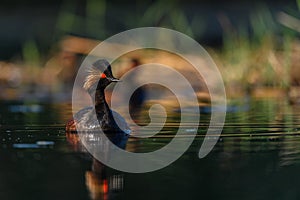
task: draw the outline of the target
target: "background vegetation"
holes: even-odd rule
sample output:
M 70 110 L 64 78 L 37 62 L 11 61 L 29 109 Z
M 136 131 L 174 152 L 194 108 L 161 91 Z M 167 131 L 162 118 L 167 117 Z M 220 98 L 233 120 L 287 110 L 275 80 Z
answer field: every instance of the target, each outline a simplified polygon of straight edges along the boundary
M 7 27 L 0 37 L 5 47 L 0 52 L 0 69 L 5 72 L 0 75 L 0 89 L 2 93 L 1 98 L 23 98 L 27 93 L 36 90 L 41 92 L 41 86 L 45 92 L 41 96 L 60 91 L 65 83 L 72 80 L 72 71 L 77 70 L 71 67 L 66 70 L 65 63 L 66 58 L 72 57 L 63 47 L 66 36 L 74 36 L 92 41 L 101 41 L 116 33 L 133 28 L 147 26 L 157 26 L 169 28 L 182 32 L 194 38 L 208 50 L 222 73 L 225 84 L 229 94 L 233 93 L 238 90 L 242 93 L 263 87 L 287 89 L 292 85 L 296 85 L 292 79 L 300 79 L 299 58 L 300 46 L 299 42 L 300 20 L 300 1 L 256 1 L 252 2 L 238 1 L 182 1 L 178 0 L 172 1 L 165 0 L 137 2 L 97 0 L 72 1 L 68 0 L 43 2 L 32 0 L 25 3 L 20 1 L 15 4 L 9 1 L 4 1 L 0 8 L 2 20 L 0 26 Z M 87 52 L 74 52 L 79 55 Z

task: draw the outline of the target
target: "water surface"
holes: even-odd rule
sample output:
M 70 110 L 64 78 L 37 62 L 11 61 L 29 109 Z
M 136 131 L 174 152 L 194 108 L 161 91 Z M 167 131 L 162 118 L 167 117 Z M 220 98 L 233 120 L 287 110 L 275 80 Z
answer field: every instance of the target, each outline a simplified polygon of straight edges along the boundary
M 201 121 L 199 125 L 198 135 L 191 146 L 185 154 L 169 166 L 154 172 L 139 174 L 124 173 L 105 166 L 95 160 L 79 146 L 68 142 L 64 130 L 64 124 L 71 115 L 71 104 L 40 104 L 29 102 L 0 102 L 0 199 L 164 199 L 300 199 L 300 193 L 299 187 L 300 181 L 300 107 L 289 105 L 285 100 L 269 99 L 260 99 L 258 100 L 240 100 L 230 101 L 224 130 L 218 142 L 211 153 L 203 159 L 198 159 L 198 152 L 204 137 L 209 120 L 209 109 L 202 108 Z M 168 118 L 168 122 L 160 134 L 148 139 L 139 139 L 129 138 L 127 144 L 128 150 L 138 152 L 149 152 L 162 147 L 170 141 L 178 127 L 179 113 L 175 112 Z M 143 112 L 141 119 L 145 116 Z

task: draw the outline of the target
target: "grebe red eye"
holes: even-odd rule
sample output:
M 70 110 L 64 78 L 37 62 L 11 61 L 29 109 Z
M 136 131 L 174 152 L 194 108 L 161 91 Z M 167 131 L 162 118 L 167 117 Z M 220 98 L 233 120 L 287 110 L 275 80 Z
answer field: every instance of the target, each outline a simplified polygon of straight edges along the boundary
M 106 78 L 106 76 L 103 72 L 100 76 L 102 78 Z

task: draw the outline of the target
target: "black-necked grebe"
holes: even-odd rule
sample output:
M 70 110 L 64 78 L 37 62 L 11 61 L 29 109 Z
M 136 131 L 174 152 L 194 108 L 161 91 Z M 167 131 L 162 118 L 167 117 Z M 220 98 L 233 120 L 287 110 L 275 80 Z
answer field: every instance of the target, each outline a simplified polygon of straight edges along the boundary
M 114 77 L 112 73 L 110 64 L 105 60 L 102 59 L 95 62 L 89 71 L 84 83 L 83 88 L 88 92 L 92 99 L 94 105 L 89 107 L 84 108 L 76 113 L 70 121 L 66 125 L 66 132 L 76 132 L 76 127 L 81 130 L 88 131 L 92 131 L 101 128 L 102 131 L 107 134 L 114 133 L 122 133 L 130 134 L 130 129 L 125 120 L 121 115 L 114 111 L 110 109 L 107 103 L 105 98 L 105 94 L 104 90 L 110 83 L 120 81 Z M 93 111 L 95 107 L 96 117 Z

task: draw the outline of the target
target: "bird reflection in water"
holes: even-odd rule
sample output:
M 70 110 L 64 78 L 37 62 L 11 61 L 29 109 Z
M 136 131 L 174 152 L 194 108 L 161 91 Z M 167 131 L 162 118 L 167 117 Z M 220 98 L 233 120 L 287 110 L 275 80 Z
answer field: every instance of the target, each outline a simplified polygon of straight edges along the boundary
M 92 163 L 90 169 L 85 172 L 85 180 L 86 186 L 89 192 L 90 197 L 94 200 L 98 200 L 102 199 L 104 200 L 111 199 L 112 196 L 114 196 L 123 191 L 124 185 L 124 179 L 123 174 L 119 174 L 118 172 L 113 172 L 112 170 L 90 155 L 82 143 L 80 139 L 78 134 L 73 132 L 67 132 L 66 135 L 67 140 L 75 152 L 82 152 L 86 153 L 84 157 L 92 158 Z M 117 135 L 113 136 L 109 136 L 110 141 L 120 148 L 125 149 L 128 137 L 125 137 L 121 135 Z M 86 138 L 93 138 L 93 140 L 97 140 L 97 134 L 93 133 L 85 133 Z M 110 153 L 108 149 L 105 149 L 104 152 Z

